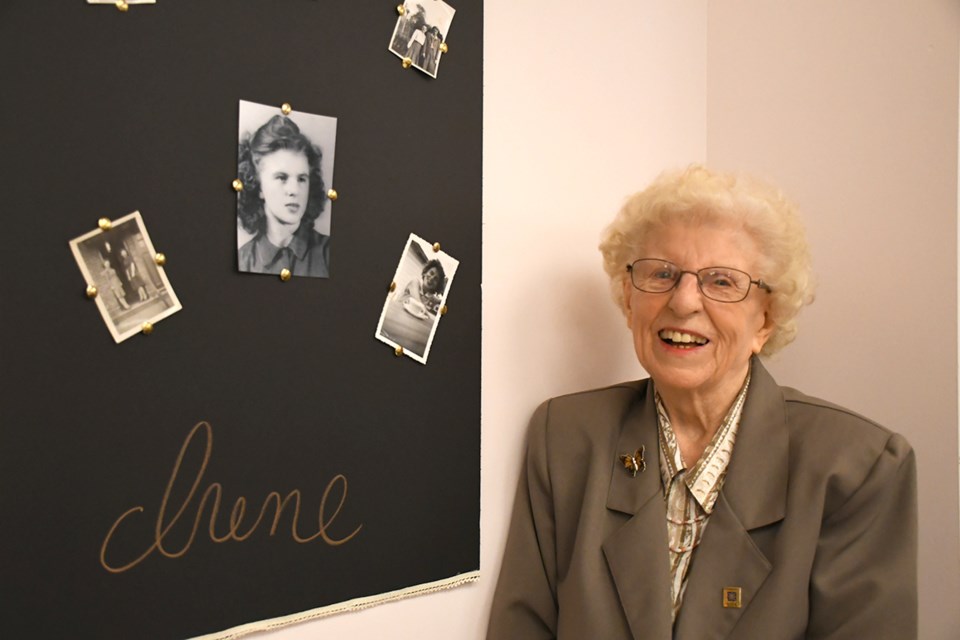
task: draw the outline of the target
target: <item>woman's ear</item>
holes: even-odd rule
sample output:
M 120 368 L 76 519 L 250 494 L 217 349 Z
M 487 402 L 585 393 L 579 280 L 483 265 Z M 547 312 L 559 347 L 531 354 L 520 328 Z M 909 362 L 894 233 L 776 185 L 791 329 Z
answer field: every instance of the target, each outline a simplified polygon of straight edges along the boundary
M 754 354 L 759 354 L 763 347 L 769 339 L 775 328 L 773 320 L 769 310 L 764 310 L 764 323 L 758 330 L 754 337 L 754 342 L 752 350 Z

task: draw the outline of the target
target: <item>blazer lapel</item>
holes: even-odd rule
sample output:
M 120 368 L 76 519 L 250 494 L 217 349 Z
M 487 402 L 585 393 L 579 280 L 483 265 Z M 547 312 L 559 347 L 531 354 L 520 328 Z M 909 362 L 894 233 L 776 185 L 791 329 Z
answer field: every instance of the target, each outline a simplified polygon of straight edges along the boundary
M 676 640 L 720 640 L 728 637 L 741 616 L 750 605 L 772 569 L 772 565 L 751 540 L 749 531 L 784 519 L 785 511 L 789 446 L 781 389 L 755 357 L 752 366 L 750 390 L 742 413 L 735 446 L 720 495 L 692 561 L 683 602 L 676 623 Z M 724 608 L 723 592 L 726 587 L 741 588 L 741 608 Z
M 676 621 L 676 640 L 721 640 L 727 638 L 766 579 L 771 569 L 770 563 L 756 547 L 730 507 L 722 493 L 705 529 L 702 542 L 695 552 L 682 605 Z M 724 589 L 730 587 L 740 588 L 741 608 L 724 607 Z
M 606 539 L 602 548 L 625 614 L 634 638 L 669 640 L 672 632 L 671 609 L 665 515 L 659 471 L 657 424 L 651 383 L 647 382 L 642 399 L 629 409 L 619 438 L 617 454 L 632 453 L 642 445 L 645 449 L 646 469 L 634 477 L 618 460 L 614 460 L 607 502 L 607 509 L 630 515 L 629 519 Z

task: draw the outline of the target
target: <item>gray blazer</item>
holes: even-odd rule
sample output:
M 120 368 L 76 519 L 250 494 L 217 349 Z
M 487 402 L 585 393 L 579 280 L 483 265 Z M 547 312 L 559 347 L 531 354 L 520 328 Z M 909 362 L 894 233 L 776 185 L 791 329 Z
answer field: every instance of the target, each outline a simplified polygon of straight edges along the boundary
M 691 565 L 682 608 L 672 626 L 665 511 L 659 471 L 657 423 L 651 383 L 646 380 L 556 398 L 541 405 L 532 418 L 525 469 L 521 476 L 488 631 L 488 639 L 655 639 L 659 640 L 782 639 L 908 639 L 917 637 L 917 549 L 916 462 L 906 439 L 848 410 L 779 386 L 755 357 L 750 388 L 725 482 Z M 646 470 L 632 477 L 619 461 L 618 454 L 634 452 L 642 444 L 646 450 Z M 741 607 L 723 607 L 724 588 L 741 588 Z

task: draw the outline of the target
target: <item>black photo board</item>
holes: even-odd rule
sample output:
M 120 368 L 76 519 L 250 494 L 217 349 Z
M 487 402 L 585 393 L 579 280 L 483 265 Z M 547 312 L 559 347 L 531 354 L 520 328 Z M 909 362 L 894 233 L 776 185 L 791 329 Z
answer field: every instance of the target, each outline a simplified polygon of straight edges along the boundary
M 479 567 L 482 0 L 452 0 L 455 13 L 435 80 L 388 51 L 397 20 L 396 2 L 364 0 L 164 0 L 123 10 L 77 0 L 5 0 L 0 7 L 0 158 L 6 238 L 1 256 L 0 355 L 4 383 L 0 392 L 0 545 L 4 638 L 186 638 L 476 572 Z M 329 279 L 240 273 L 237 267 L 237 126 L 240 100 L 338 118 Z M 153 332 L 114 343 L 67 242 L 97 228 L 99 218 L 117 219 L 138 210 L 183 309 L 155 324 Z M 373 336 L 394 270 L 411 232 L 460 261 L 426 365 L 400 356 Z

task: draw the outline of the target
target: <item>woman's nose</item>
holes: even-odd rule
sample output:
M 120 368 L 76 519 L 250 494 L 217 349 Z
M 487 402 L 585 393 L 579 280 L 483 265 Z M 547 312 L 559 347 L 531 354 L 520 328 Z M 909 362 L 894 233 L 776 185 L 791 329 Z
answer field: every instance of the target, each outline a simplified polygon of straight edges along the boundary
M 680 279 L 675 288 L 671 293 L 670 306 L 673 310 L 679 314 L 684 315 L 697 311 L 702 307 L 702 294 L 699 289 L 698 279 L 695 273 L 686 272 L 680 275 Z

